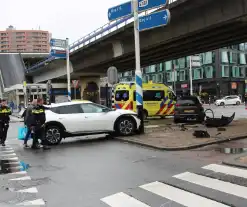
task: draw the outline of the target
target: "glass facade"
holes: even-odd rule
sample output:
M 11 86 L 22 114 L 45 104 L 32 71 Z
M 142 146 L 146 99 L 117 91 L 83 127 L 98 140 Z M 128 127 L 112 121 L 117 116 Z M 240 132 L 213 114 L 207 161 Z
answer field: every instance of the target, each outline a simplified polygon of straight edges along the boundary
M 199 54 L 201 62 L 201 66 L 192 68 L 193 83 L 194 90 L 201 90 L 201 88 L 212 88 L 210 89 L 214 94 L 223 93 L 231 93 L 230 87 L 231 83 L 235 81 L 244 82 L 247 74 L 247 43 L 240 43 L 242 44 L 230 46 L 207 52 Z M 154 83 L 165 83 L 171 86 L 176 82 L 176 89 L 181 90 L 182 85 L 189 85 L 189 75 L 190 57 L 183 57 L 178 59 L 165 61 L 161 63 L 143 68 L 143 82 L 146 83 L 150 81 Z M 134 70 L 118 74 L 120 81 L 135 81 L 134 74 Z M 220 81 L 227 81 L 221 84 L 227 89 L 218 89 Z M 205 83 L 206 86 L 201 87 Z

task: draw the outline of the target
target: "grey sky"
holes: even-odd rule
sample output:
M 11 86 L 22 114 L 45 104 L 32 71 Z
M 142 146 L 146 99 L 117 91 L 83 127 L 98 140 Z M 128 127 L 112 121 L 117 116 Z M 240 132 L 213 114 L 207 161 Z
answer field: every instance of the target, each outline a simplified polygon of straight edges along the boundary
M 129 0 L 39 0 L 41 1 L 33 0 L 10 0 L 6 1 L 1 1 L 0 24 L 0 30 L 5 30 L 9 25 L 13 25 L 17 29 L 39 29 L 51 31 L 53 38 L 64 38 L 69 37 L 71 43 L 102 26 L 108 22 L 107 13 L 108 8 L 125 2 Z

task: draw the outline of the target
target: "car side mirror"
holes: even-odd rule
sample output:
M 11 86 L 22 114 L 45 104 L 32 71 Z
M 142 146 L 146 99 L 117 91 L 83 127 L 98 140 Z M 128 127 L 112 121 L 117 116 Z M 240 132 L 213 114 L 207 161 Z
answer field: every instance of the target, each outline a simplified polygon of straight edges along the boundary
M 111 111 L 107 108 L 103 108 L 102 111 L 103 112 L 107 113 L 107 112 Z

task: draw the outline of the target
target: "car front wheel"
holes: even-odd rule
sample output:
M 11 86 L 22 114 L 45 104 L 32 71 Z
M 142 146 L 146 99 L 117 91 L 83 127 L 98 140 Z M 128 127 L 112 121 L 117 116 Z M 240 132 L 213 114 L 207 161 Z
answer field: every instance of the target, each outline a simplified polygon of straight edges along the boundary
M 62 131 L 60 127 L 56 126 L 47 126 L 45 134 L 46 141 L 48 145 L 57 145 L 61 142 L 62 138 Z
M 236 105 L 240 105 L 240 102 L 238 101 L 237 100 Z
M 134 118 L 127 117 L 123 117 L 121 118 L 117 121 L 116 128 L 116 132 L 121 136 L 127 136 L 131 135 L 135 132 L 136 128 L 136 125 L 134 120 L 132 119 Z

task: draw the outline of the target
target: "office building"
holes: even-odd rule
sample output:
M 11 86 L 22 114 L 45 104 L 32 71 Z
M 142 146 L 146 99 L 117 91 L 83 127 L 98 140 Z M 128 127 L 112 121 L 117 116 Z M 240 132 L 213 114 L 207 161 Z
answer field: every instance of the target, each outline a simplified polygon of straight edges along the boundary
M 201 60 L 201 67 L 193 67 L 192 71 L 193 83 L 193 90 L 196 95 L 202 94 L 205 96 L 220 97 L 228 95 L 239 95 L 244 97 L 245 93 L 245 81 L 247 74 L 247 64 L 246 60 L 247 56 L 247 43 L 242 43 L 242 44 L 226 47 L 200 54 Z M 146 82 L 151 81 L 157 83 L 165 83 L 172 87 L 175 90 L 177 94 L 181 94 L 185 90 L 189 90 L 189 68 L 190 64 L 189 57 L 184 57 L 176 60 L 167 61 L 159 64 L 153 65 L 143 68 L 143 81 Z M 134 69 L 123 73 L 119 73 L 119 77 L 120 81 L 135 81 L 134 75 L 135 75 Z
M 14 52 L 23 53 L 49 53 L 50 51 L 49 41 L 51 36 L 48 31 L 38 30 L 18 30 L 13 27 L 14 26 L 10 26 L 4 31 L 0 31 L 0 52 L 11 53 L 11 52 L 16 53 Z

